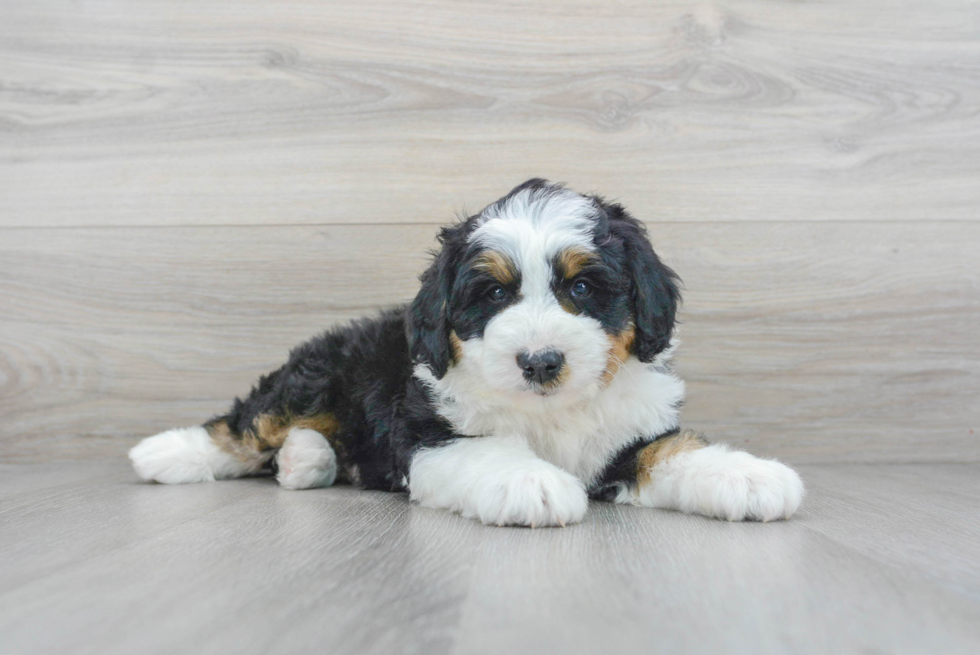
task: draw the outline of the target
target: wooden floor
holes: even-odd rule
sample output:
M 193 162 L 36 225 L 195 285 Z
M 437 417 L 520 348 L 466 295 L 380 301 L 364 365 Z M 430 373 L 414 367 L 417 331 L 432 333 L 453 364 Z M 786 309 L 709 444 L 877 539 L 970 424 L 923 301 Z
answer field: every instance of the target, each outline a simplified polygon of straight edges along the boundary
M 123 459 L 0 466 L 0 653 L 165 653 L 640 653 L 980 653 L 980 522 L 980 464 L 814 465 L 800 467 L 810 493 L 798 515 L 790 522 L 733 524 L 662 511 L 593 503 L 583 524 L 562 529 L 489 528 L 444 512 L 410 505 L 404 496 L 342 487 L 302 492 L 282 491 L 270 478 L 174 487 L 138 483 Z

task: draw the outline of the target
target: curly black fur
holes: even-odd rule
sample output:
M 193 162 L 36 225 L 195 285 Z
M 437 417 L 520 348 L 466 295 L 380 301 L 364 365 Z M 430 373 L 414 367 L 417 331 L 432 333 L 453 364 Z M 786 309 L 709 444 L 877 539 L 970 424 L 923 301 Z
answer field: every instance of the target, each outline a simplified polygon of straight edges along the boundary
M 209 428 L 225 423 L 233 440 L 256 434 L 261 417 L 270 417 L 283 423 L 316 416 L 330 416 L 336 429 L 327 436 L 340 458 L 341 471 L 357 471 L 357 481 L 366 488 L 404 490 L 412 456 L 421 448 L 437 446 L 460 437 L 436 412 L 426 387 L 412 375 L 415 364 L 423 363 L 440 379 L 453 363 L 452 333 L 456 331 L 464 337 L 479 334 L 498 309 L 485 301 L 485 286 L 493 282 L 468 265 L 480 254 L 480 247 L 466 242 L 478 215 L 442 229 L 439 238 L 441 246 L 429 268 L 420 276 L 421 287 L 413 303 L 326 332 L 292 350 L 286 365 L 260 379 L 246 399 L 236 399 L 230 411 L 207 422 Z M 601 261 L 588 274 L 606 281 L 603 294 L 579 301 L 575 309 L 597 318 L 612 334 L 632 322 L 636 330 L 632 354 L 648 363 L 668 345 L 680 296 L 677 275 L 659 260 L 647 239 L 644 226 L 620 206 L 592 196 L 600 211 L 593 238 Z M 597 484 L 593 495 L 604 497 L 617 481 L 632 476 L 637 449 L 660 435 L 650 435 L 612 460 Z M 555 186 L 534 178 L 516 188 L 499 202 L 503 202 L 522 189 L 531 188 L 547 194 Z M 259 449 L 275 447 L 253 438 Z

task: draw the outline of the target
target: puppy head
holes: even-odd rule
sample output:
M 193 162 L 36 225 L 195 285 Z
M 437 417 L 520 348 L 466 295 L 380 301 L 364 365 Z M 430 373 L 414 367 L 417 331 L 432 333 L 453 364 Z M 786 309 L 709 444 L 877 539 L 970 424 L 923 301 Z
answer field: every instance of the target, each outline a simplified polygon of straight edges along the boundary
M 657 258 L 641 224 L 618 205 L 570 191 L 562 186 L 533 178 L 468 220 L 441 230 L 441 247 L 429 269 L 421 277 L 422 287 L 408 311 L 408 335 L 413 360 L 426 366 L 434 377 L 441 380 L 449 372 L 476 388 L 505 395 L 578 397 L 609 382 L 630 355 L 648 363 L 669 345 L 680 295 L 676 275 Z

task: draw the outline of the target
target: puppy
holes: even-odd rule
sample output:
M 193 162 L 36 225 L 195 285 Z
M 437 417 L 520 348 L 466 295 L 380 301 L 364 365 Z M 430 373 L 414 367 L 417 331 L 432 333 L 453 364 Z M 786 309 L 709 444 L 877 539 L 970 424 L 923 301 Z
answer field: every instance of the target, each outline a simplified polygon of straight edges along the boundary
M 271 466 L 284 489 L 309 489 L 344 481 L 371 489 L 405 491 L 422 506 L 444 508 L 492 525 L 553 526 L 582 521 L 589 498 L 694 513 L 730 520 L 771 520 L 791 517 L 805 492 L 799 476 L 785 465 L 714 444 L 678 425 L 685 386 L 671 369 L 672 341 L 679 295 L 677 277 L 654 253 L 643 226 L 620 206 L 533 178 L 472 217 L 441 230 L 439 248 L 412 303 L 325 333 L 293 350 L 286 365 L 259 380 L 248 396 L 200 427 L 174 429 L 143 440 L 128 453 L 137 473 L 144 480 L 175 484 L 245 477 Z

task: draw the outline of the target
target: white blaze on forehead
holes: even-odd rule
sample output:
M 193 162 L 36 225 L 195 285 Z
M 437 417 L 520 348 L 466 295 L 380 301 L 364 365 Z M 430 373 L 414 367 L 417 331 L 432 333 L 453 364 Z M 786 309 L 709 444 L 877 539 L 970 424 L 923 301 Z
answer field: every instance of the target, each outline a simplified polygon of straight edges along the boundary
M 550 286 L 550 261 L 562 251 L 572 248 L 589 251 L 593 250 L 592 232 L 597 216 L 597 208 L 591 199 L 561 187 L 545 187 L 534 189 L 525 189 L 506 200 L 489 206 L 482 213 L 477 227 L 470 236 L 470 241 L 504 254 L 516 264 L 522 275 L 522 292 L 526 297 L 543 294 Z

